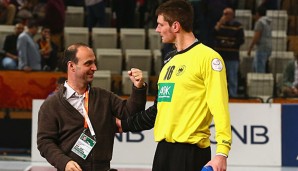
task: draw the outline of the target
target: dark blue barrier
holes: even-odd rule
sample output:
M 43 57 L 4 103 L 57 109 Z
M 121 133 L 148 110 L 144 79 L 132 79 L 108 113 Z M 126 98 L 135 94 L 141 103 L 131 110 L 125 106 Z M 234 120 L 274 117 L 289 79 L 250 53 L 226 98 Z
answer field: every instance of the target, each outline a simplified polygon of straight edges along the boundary
M 285 166 L 298 166 L 298 104 L 283 104 L 282 107 L 282 165 Z

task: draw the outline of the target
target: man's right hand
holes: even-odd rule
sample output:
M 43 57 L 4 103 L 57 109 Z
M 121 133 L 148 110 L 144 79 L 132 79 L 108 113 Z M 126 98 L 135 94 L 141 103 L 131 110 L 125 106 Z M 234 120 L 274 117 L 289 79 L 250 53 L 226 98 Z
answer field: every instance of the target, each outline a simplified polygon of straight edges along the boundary
M 70 160 L 72 161 L 70 161 L 66 164 L 65 171 L 82 171 L 81 167 L 77 164 L 79 163 L 75 163 L 77 162 Z
M 140 88 L 142 88 L 144 85 L 144 81 L 143 74 L 141 70 L 136 68 L 132 68 L 132 69 L 128 71 L 128 74 L 135 87 Z

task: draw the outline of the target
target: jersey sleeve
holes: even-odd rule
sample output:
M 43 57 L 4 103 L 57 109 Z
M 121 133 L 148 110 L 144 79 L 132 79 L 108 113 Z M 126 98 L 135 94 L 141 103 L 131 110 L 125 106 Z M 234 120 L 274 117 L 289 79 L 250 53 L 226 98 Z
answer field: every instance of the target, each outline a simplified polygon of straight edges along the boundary
M 207 57 L 202 69 L 205 70 L 204 77 L 204 82 L 206 90 L 206 99 L 208 107 L 210 111 L 213 116 L 215 127 L 215 138 L 217 142 L 217 146 L 216 153 L 220 153 L 224 154 L 228 156 L 231 146 L 231 140 L 232 138 L 231 133 L 230 116 L 228 108 L 228 94 L 226 76 L 226 71 L 225 66 L 223 60 L 219 54 L 215 52 L 216 53 L 210 53 L 211 57 Z

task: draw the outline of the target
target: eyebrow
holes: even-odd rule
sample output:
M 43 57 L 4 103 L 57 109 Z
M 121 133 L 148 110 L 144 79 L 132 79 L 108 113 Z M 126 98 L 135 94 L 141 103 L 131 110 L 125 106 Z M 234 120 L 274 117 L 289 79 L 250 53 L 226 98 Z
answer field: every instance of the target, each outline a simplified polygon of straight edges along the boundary
M 88 60 L 83 63 L 85 64 L 96 63 L 96 59 L 92 60 Z

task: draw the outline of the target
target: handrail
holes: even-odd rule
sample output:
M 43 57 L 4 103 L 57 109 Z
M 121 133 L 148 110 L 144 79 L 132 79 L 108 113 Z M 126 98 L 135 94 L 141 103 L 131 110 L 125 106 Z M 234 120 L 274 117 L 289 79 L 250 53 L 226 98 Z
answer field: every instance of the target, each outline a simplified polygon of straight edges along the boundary
M 232 103 L 264 103 L 263 99 L 260 97 L 231 97 L 230 99 L 229 97 L 229 102 Z

